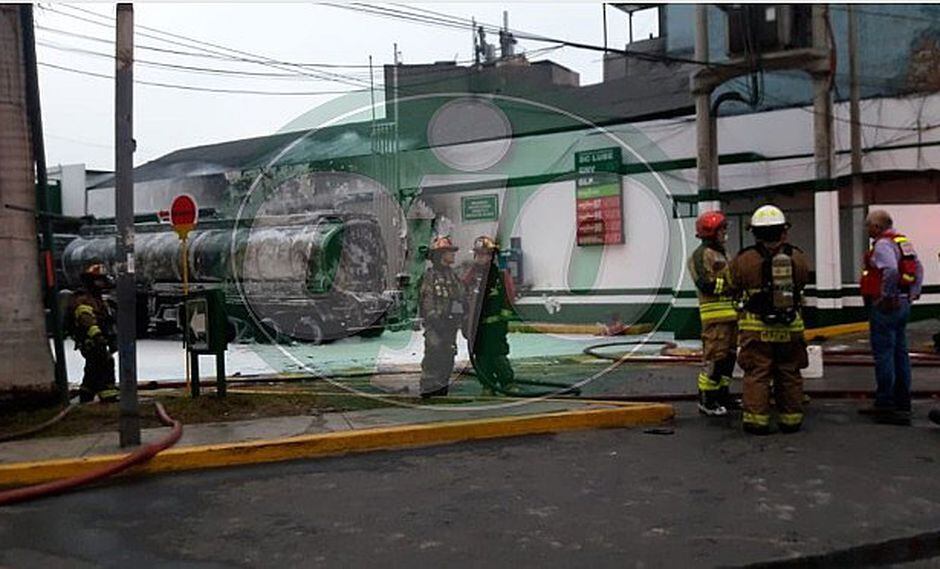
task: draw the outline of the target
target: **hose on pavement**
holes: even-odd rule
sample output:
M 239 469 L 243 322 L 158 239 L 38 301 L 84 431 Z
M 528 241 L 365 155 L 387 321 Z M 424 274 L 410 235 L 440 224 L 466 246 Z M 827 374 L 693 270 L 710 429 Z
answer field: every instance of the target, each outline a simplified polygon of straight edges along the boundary
M 131 467 L 145 463 L 164 450 L 174 445 L 182 435 L 182 424 L 168 415 L 160 402 L 154 402 L 157 416 L 164 425 L 172 427 L 171 432 L 162 439 L 144 446 L 116 462 L 74 477 L 26 487 L 13 489 L 0 492 L 0 506 L 22 502 L 63 493 L 110 477 L 125 471 Z

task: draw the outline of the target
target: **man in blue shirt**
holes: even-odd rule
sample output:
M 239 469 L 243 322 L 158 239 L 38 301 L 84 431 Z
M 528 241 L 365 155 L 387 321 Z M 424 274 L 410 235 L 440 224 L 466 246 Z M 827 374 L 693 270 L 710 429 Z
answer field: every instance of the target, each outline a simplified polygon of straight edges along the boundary
M 910 241 L 894 229 L 892 217 L 885 210 L 872 210 L 866 218 L 866 227 L 873 244 L 865 257 L 860 289 L 869 313 L 871 347 L 875 363 L 876 389 L 874 406 L 862 410 L 862 414 L 871 414 L 877 421 L 906 425 L 910 425 L 910 410 L 911 370 L 906 335 L 906 326 L 913 301 L 919 298 L 923 279 L 923 268 Z

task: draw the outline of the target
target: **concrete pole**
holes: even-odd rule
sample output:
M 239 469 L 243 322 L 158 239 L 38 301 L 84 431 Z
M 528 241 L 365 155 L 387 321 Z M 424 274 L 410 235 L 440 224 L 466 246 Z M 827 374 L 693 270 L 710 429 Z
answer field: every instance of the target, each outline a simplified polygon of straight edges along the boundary
M 852 258 L 848 264 L 853 275 L 861 272 L 861 261 L 868 244 L 868 237 L 864 225 L 864 221 L 867 214 L 866 201 L 862 176 L 862 160 L 861 145 L 859 65 L 858 48 L 858 14 L 853 5 L 848 4 L 848 43 L 850 78 L 850 120 L 851 166 L 852 179 L 851 202 L 853 207 L 851 211 L 852 233 Z
M 718 190 L 717 145 L 716 122 L 711 112 L 710 91 L 694 94 L 696 111 L 697 159 L 698 170 L 699 212 L 720 210 L 720 202 L 717 198 Z M 707 4 L 696 4 L 695 9 L 695 47 L 694 56 L 697 61 L 708 61 L 709 48 Z
M 64 338 L 61 322 L 63 322 L 59 307 L 58 289 L 53 268 L 54 260 L 53 227 L 49 201 L 48 175 L 45 154 L 34 31 L 33 8 L 31 4 L 20 4 L 23 35 L 23 53 L 25 65 L 27 104 L 30 126 L 32 148 L 37 180 L 37 204 L 42 236 L 42 248 L 41 252 L 45 269 L 45 303 L 52 329 L 48 331 L 52 334 L 55 358 L 54 365 L 56 385 L 63 404 L 68 404 L 69 394 Z
M 117 4 L 116 47 L 115 151 L 115 207 L 117 228 L 116 245 L 117 293 L 117 315 L 120 391 L 120 410 L 119 431 L 121 447 L 140 445 L 140 425 L 137 396 L 136 343 L 136 299 L 134 249 L 134 204 L 133 155 L 135 143 L 133 139 L 133 34 L 134 30 L 133 7 L 130 3 Z
M 0 203 L 0 247 L 4 252 L 0 267 L 0 359 L 5 364 L 0 367 L 0 407 L 18 407 L 23 403 L 54 402 L 56 394 L 53 371 L 53 361 L 46 333 L 40 283 L 39 256 L 37 239 L 35 178 L 27 112 L 25 67 L 23 49 L 23 26 L 19 5 L 0 5 Z
M 817 300 L 821 324 L 825 320 L 825 316 L 842 307 L 841 294 L 842 277 L 841 270 L 839 195 L 833 186 L 832 107 L 830 84 L 831 73 L 827 71 L 813 74 L 814 94 L 814 152 L 816 165 L 815 220 L 815 253 Z M 830 49 L 827 25 L 828 5 L 816 4 L 813 8 L 813 47 L 828 53 Z

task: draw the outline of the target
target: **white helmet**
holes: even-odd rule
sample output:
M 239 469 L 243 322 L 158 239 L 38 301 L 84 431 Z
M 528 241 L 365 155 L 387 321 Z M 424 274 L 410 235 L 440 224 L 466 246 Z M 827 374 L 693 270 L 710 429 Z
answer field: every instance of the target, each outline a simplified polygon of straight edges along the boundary
M 759 227 L 786 226 L 788 223 L 784 214 L 779 208 L 773 205 L 765 205 L 758 208 L 753 214 L 750 223 L 750 227 Z

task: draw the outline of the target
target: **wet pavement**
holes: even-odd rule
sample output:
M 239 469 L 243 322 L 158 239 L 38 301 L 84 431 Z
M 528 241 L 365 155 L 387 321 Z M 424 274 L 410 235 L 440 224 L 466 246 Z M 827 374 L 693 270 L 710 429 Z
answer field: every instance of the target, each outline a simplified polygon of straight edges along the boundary
M 755 438 L 741 433 L 735 420 L 700 418 L 690 404 L 681 404 L 672 430 L 619 429 L 460 444 L 450 446 L 135 479 L 3 509 L 0 519 L 0 565 L 14 567 L 373 567 L 420 566 L 455 567 L 717 567 L 786 560 L 789 567 L 804 566 L 812 559 L 824 567 L 859 566 L 876 551 L 880 563 L 916 567 L 937 566 L 936 530 L 940 524 L 940 430 L 924 419 L 930 403 L 916 402 L 914 427 L 876 426 L 856 414 L 853 403 L 815 400 L 808 410 L 804 432 Z

